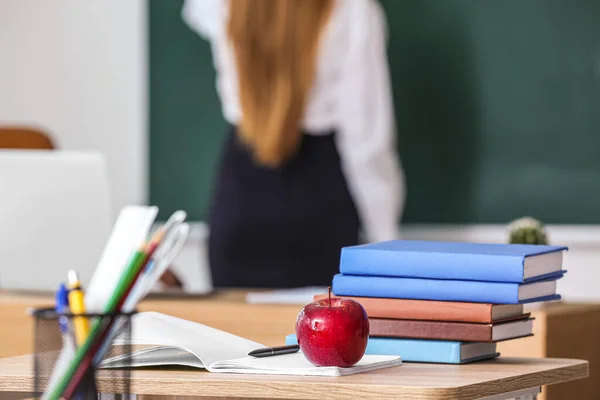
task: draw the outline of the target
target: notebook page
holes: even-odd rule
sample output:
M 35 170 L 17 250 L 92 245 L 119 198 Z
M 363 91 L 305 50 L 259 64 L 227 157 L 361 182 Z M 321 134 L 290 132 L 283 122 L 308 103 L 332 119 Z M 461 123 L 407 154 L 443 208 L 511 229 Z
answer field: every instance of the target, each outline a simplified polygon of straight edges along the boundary
M 401 357 L 397 356 L 377 355 L 365 355 L 355 366 L 347 368 L 333 367 L 317 367 L 310 363 L 301 352 L 297 353 L 263 358 L 245 357 L 239 359 L 222 361 L 211 364 L 206 368 L 211 372 L 254 374 L 293 375 L 306 376 L 343 376 L 366 372 L 401 365 Z
M 100 365 L 101 368 L 116 368 L 141 367 L 148 367 L 170 365 L 184 366 L 198 368 L 205 368 L 204 364 L 193 354 L 185 350 L 172 347 L 164 347 L 158 346 L 134 352 L 135 356 L 132 361 L 127 354 L 118 356 L 103 361 Z
M 192 354 L 204 365 L 210 365 L 216 362 L 244 357 L 251 351 L 266 346 L 205 325 L 155 312 L 144 312 L 133 316 L 130 342 L 135 345 L 153 345 L 183 350 Z M 118 338 L 116 344 L 123 343 L 122 339 Z M 165 360 L 164 365 L 173 363 L 169 360 Z M 135 358 L 139 352 L 133 352 L 134 362 Z

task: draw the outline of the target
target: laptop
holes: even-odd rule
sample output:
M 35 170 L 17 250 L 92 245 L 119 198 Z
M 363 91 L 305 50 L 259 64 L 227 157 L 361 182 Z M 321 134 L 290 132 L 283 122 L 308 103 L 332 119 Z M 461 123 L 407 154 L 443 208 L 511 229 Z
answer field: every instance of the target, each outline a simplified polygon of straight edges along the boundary
M 55 292 L 60 282 L 67 281 L 67 272 L 71 269 L 76 270 L 84 287 L 88 283 L 99 260 L 112 226 L 107 171 L 105 159 L 100 153 L 72 151 L 14 150 L 0 150 L 0 290 Z

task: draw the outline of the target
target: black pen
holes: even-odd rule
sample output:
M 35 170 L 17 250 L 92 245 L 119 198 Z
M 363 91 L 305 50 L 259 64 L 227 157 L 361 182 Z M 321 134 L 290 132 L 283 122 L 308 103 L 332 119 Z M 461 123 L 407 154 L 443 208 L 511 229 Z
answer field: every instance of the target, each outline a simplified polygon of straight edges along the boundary
M 248 355 L 254 357 L 266 357 L 279 355 L 296 353 L 300 349 L 298 345 L 288 345 L 290 346 L 271 347 L 267 348 L 263 348 L 251 351 Z

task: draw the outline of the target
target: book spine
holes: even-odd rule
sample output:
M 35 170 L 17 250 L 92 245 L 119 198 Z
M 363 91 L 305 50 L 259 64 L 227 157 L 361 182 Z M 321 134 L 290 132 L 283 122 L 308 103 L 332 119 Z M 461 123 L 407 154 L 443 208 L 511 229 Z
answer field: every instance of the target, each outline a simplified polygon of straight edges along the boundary
M 376 355 L 396 355 L 401 356 L 404 362 L 423 362 L 453 364 L 457 364 L 461 363 L 461 342 L 443 341 L 400 339 L 376 338 L 369 338 L 365 354 Z M 286 335 L 285 345 L 298 345 L 297 339 L 295 334 Z
M 342 248 L 340 262 L 340 273 L 347 275 L 389 276 L 434 279 L 464 280 L 521 283 L 523 279 L 524 257 L 516 256 L 480 254 L 425 252 L 397 251 L 389 251 L 355 248 Z
M 402 338 L 421 339 L 479 342 L 492 342 L 492 329 L 491 325 L 483 324 L 459 323 L 453 323 L 422 321 L 398 320 L 376 319 L 370 319 L 370 336 L 377 337 Z
M 390 319 L 444 321 L 483 323 L 492 323 L 492 304 L 458 302 L 396 299 L 385 299 L 361 297 L 342 297 L 353 300 L 361 304 L 369 317 Z M 314 298 L 315 301 L 327 298 L 327 295 L 316 295 Z
M 461 344 L 458 342 L 444 342 L 425 340 L 399 339 L 377 338 L 369 338 L 365 354 L 380 355 L 400 355 L 405 362 L 431 362 L 436 363 L 459 364 L 461 361 Z
M 401 278 L 393 278 L 358 276 L 349 276 L 338 274 L 333 278 L 332 289 L 334 294 L 338 296 L 367 297 L 448 301 L 502 304 L 519 304 L 518 296 L 519 285 L 514 283 L 502 283 L 444 280 Z

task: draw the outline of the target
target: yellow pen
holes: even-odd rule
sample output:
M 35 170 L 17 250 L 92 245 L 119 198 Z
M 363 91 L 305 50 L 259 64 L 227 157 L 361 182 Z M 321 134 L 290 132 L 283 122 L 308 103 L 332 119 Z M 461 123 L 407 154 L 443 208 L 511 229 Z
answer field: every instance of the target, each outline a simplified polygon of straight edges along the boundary
M 75 315 L 85 314 L 84 295 L 76 271 L 72 270 L 68 271 L 69 295 L 69 305 L 71 313 Z M 89 333 L 89 322 L 87 318 L 83 317 L 73 317 L 73 323 L 76 341 L 78 346 L 82 345 L 85 341 Z

